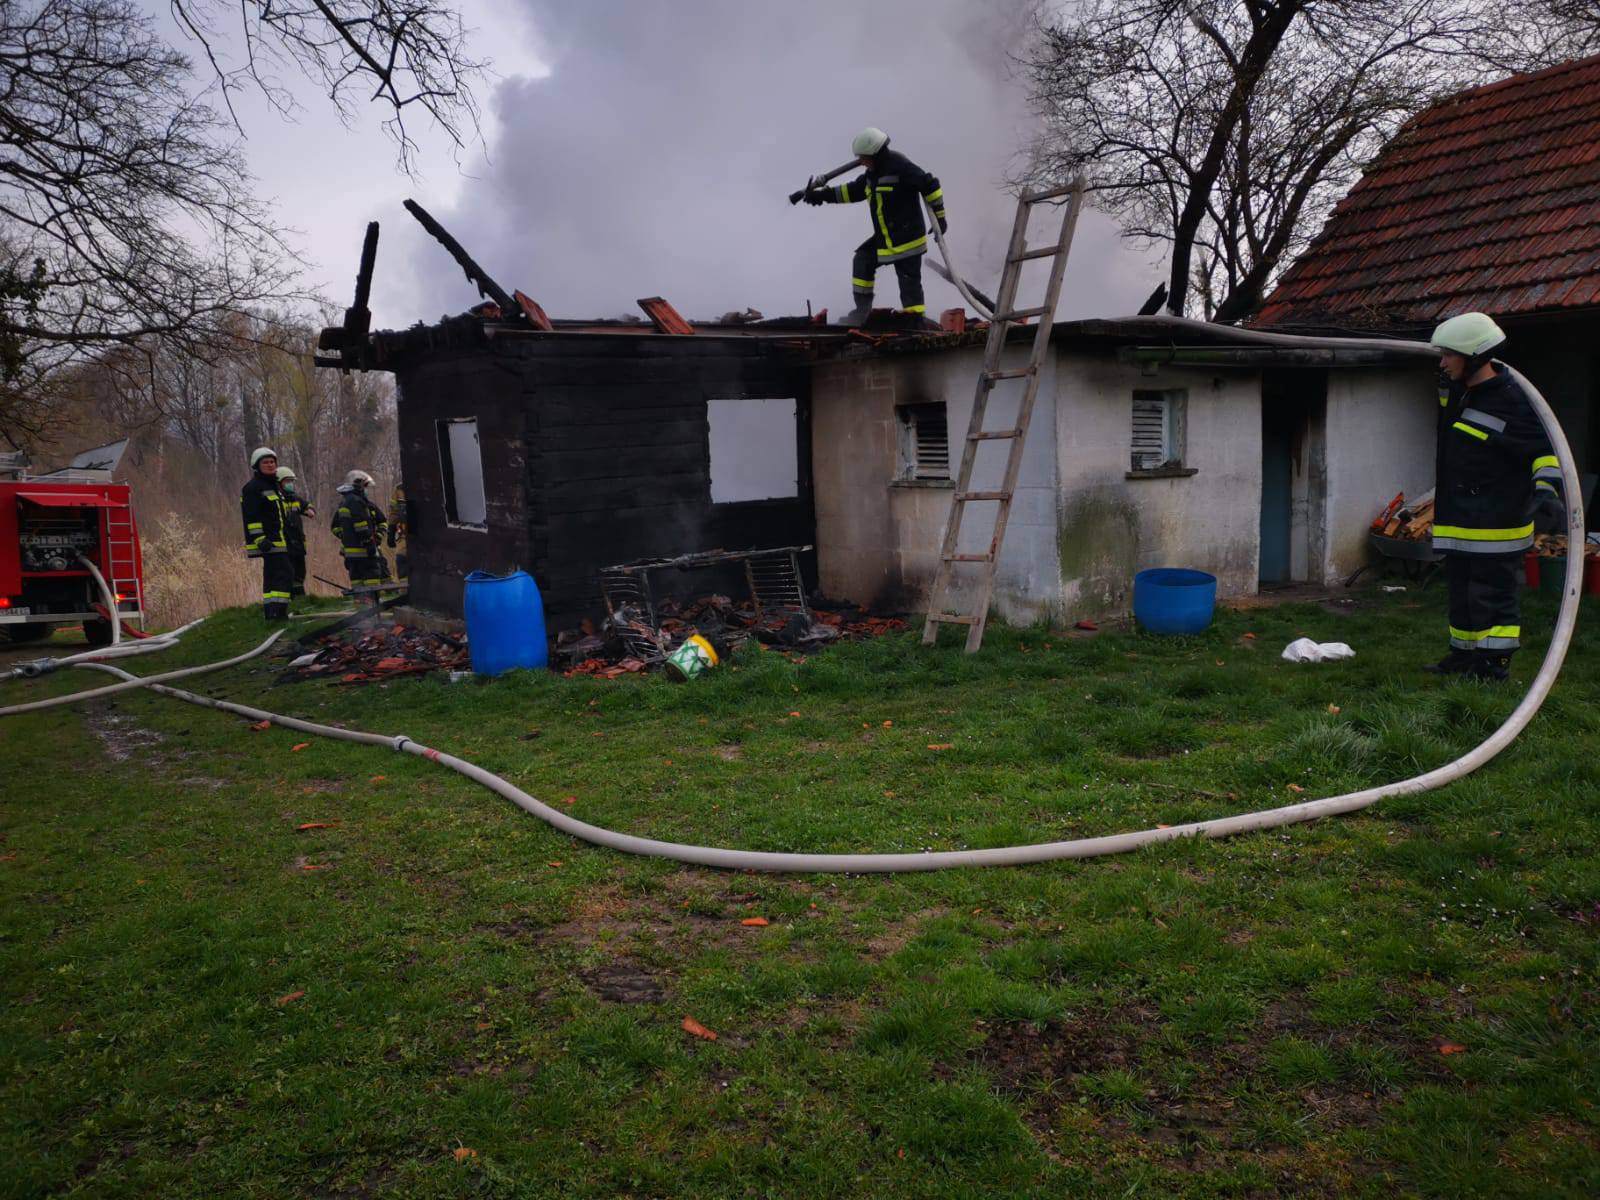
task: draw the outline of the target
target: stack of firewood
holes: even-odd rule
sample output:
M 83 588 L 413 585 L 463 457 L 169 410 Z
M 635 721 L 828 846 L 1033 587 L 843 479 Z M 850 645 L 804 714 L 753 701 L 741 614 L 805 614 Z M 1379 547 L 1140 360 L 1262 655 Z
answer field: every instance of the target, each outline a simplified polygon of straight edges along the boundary
M 1568 550 L 1568 537 L 1563 534 L 1548 535 L 1540 534 L 1535 537 L 1534 549 L 1537 554 L 1544 557 L 1566 557 Z M 1592 542 L 1586 542 L 1583 548 L 1585 558 L 1600 557 L 1600 546 Z
M 1427 498 L 1413 506 L 1401 506 L 1394 508 L 1385 520 L 1381 531 L 1384 536 L 1409 541 L 1422 541 L 1430 538 L 1434 520 L 1434 502 L 1431 493 Z

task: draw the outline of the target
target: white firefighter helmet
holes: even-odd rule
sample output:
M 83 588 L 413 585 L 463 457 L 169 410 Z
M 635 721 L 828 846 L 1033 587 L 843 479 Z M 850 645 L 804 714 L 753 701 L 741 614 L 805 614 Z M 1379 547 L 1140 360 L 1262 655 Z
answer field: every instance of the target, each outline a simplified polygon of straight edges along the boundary
M 374 481 L 372 476 L 364 471 L 357 469 L 348 472 L 345 478 L 345 486 L 366 487 L 372 485 Z
M 284 466 L 280 466 L 276 473 L 280 482 L 286 482 L 295 480 L 297 478 L 296 474 L 291 468 Z
M 876 127 L 867 127 L 857 134 L 852 143 L 852 153 L 858 156 L 871 156 L 876 154 L 886 146 L 890 140 L 888 134 Z
M 250 457 L 250 465 L 253 469 L 258 466 L 262 459 L 269 457 L 275 459 L 278 457 L 274 449 L 264 446 L 254 449 Z
M 1486 354 L 1506 340 L 1506 335 L 1493 319 L 1481 312 L 1467 312 L 1448 319 L 1435 328 L 1430 344 L 1436 350 L 1456 353 L 1468 358 L 1474 358 Z

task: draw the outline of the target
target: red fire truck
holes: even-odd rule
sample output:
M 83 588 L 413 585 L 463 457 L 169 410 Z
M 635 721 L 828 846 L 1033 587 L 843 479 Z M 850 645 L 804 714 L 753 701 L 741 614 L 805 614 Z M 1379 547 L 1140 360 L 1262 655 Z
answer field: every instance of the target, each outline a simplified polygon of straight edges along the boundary
M 46 636 L 58 625 L 81 625 L 91 645 L 111 642 L 112 625 L 100 579 L 112 596 L 117 618 L 125 628 L 144 625 L 142 562 L 129 485 L 111 482 L 113 471 L 126 445 L 125 441 L 80 454 L 65 468 L 44 474 L 30 475 L 21 455 L 0 455 L 0 639 L 26 643 Z

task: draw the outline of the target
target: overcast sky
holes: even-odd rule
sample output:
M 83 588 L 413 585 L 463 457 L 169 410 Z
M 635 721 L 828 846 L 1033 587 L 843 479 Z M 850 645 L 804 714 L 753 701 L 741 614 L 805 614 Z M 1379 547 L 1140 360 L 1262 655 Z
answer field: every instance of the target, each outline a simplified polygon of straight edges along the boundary
M 348 303 L 364 224 L 376 218 L 383 229 L 372 298 L 375 326 L 400 327 L 465 309 L 477 296 L 450 259 L 400 208 L 407 195 L 427 206 L 504 287 L 524 289 L 555 316 L 594 317 L 634 312 L 637 297 L 663 295 L 688 316 L 702 319 L 751 305 L 769 316 L 849 308 L 850 252 L 870 231 L 865 206 L 790 207 L 786 197 L 810 175 L 848 160 L 850 139 L 865 124 L 886 128 L 900 150 L 942 179 L 957 262 L 972 281 L 992 291 L 1014 209 L 1003 183 L 1028 132 L 1029 116 L 1007 58 L 1027 31 L 1025 0 L 928 0 L 875 4 L 830 0 L 783 7 L 718 0 L 658 3 L 555 5 L 533 0 L 462 3 L 478 55 L 492 59 L 497 78 L 484 88 L 484 143 L 456 162 L 438 136 L 424 135 L 420 180 L 396 172 L 392 147 L 376 135 L 379 113 L 346 130 L 308 93 L 299 122 L 286 125 L 252 102 L 243 109 L 251 166 L 289 224 L 300 230 L 315 281 L 338 303 Z M 1107 220 L 1090 212 L 1078 229 L 1059 316 L 1121 315 L 1135 310 L 1163 275 L 1159 266 L 1124 246 Z M 926 271 L 930 312 L 961 303 L 955 291 Z M 879 278 L 879 303 L 897 300 L 892 271 Z

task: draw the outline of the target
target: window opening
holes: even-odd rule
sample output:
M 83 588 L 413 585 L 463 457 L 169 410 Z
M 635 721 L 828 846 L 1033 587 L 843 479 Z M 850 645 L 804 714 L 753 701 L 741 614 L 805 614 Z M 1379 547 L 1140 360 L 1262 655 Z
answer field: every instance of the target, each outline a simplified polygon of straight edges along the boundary
M 1168 390 L 1135 390 L 1132 399 L 1131 446 L 1131 469 L 1135 471 L 1157 470 L 1182 467 L 1184 454 L 1186 392 L 1180 389 Z
M 716 504 L 792 498 L 799 496 L 797 401 L 793 398 L 713 399 L 707 402 L 712 503 Z
M 898 478 L 902 480 L 950 480 L 949 434 L 946 403 L 941 402 L 898 406 L 900 456 Z
M 451 526 L 486 530 L 486 501 L 483 480 L 482 458 L 476 417 L 436 420 L 446 519 Z

